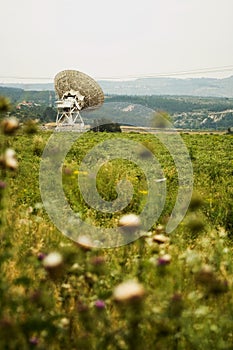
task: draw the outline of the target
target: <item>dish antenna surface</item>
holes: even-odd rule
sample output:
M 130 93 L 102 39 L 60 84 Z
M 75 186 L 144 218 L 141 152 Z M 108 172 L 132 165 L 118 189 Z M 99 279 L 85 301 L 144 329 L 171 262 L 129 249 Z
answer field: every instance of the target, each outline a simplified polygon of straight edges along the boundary
M 74 70 L 65 70 L 60 72 L 55 76 L 54 80 L 55 90 L 57 95 L 59 99 L 56 103 L 58 112 L 57 113 L 56 123 L 57 125 L 56 129 L 58 130 L 66 128 L 69 130 L 70 129 L 77 131 L 83 131 L 85 127 L 83 120 L 80 114 L 81 110 L 91 109 L 95 109 L 99 107 L 103 104 L 104 100 L 104 96 L 103 92 L 101 88 L 95 80 L 89 76 L 81 72 Z

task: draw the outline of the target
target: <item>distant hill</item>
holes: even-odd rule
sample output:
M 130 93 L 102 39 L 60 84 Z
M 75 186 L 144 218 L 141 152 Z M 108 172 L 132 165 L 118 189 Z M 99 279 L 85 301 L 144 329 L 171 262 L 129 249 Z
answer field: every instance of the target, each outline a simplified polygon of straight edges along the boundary
M 91 111 L 82 111 L 82 116 L 86 124 L 90 124 L 96 120 L 105 118 L 124 125 L 150 126 L 154 117 L 154 111 L 166 111 L 170 116 L 173 123 L 174 127 L 184 129 L 226 130 L 233 127 L 233 97 L 212 97 L 180 95 L 163 95 L 155 94 L 151 95 L 127 94 L 123 95 L 123 88 L 120 94 L 105 94 L 105 104 L 99 109 Z M 21 120 L 32 119 L 38 119 L 42 122 L 55 122 L 56 114 L 55 102 L 56 98 L 54 90 L 25 90 L 21 88 L 5 87 L 0 87 L 0 95 L 7 96 L 10 100 L 12 104 L 12 109 L 10 113 Z M 233 80 L 229 78 L 229 81 Z
M 213 78 L 192 78 L 188 79 L 168 78 L 143 78 L 127 81 L 112 81 L 102 80 L 98 81 L 105 94 L 130 95 L 169 95 L 211 97 L 233 97 L 233 76 L 221 79 Z M 42 91 L 47 90 L 53 91 L 54 87 L 53 83 L 25 84 L 20 84 L 17 83 L 13 84 L 0 84 L 1 86 L 19 88 L 26 90 Z

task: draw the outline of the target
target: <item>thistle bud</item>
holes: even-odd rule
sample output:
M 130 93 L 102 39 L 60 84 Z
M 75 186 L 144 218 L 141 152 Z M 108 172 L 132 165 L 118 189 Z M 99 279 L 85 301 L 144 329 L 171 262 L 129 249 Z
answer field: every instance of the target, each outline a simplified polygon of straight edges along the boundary
M 144 287 L 141 284 L 134 280 L 129 280 L 120 284 L 114 289 L 113 296 L 114 300 L 120 303 L 130 302 L 140 300 L 144 297 L 145 293 Z
M 61 277 L 63 270 L 63 258 L 61 254 L 57 252 L 50 252 L 43 260 L 43 265 L 46 270 L 51 278 L 54 279 Z
M 19 121 L 14 117 L 10 117 L 5 119 L 4 119 L 1 124 L 1 128 L 4 134 L 9 135 L 13 135 L 15 132 L 19 127 Z
M 129 214 L 121 217 L 119 221 L 119 226 L 122 230 L 123 232 L 128 233 L 134 233 L 138 230 L 139 230 L 141 226 L 141 222 L 140 217 L 134 214 Z
M 6 168 L 12 170 L 16 170 L 18 166 L 18 163 L 16 159 L 16 154 L 14 150 L 9 148 L 10 149 L 6 149 L 5 154 L 3 154 L 0 158 L 0 165 L 4 168 Z

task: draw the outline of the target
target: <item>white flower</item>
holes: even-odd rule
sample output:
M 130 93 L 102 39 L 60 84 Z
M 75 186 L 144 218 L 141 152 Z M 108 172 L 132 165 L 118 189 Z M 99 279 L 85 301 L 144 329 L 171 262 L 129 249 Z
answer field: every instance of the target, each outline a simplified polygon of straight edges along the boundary
M 5 119 L 4 119 L 1 124 L 3 131 L 6 134 L 13 134 L 19 127 L 19 121 L 14 117 L 10 117 Z
M 122 216 L 119 221 L 119 226 L 124 230 L 122 231 L 128 232 L 132 232 L 132 233 L 138 230 L 141 226 L 141 222 L 140 217 L 134 214 L 129 214 Z
M 166 236 L 162 234 L 157 234 L 153 237 L 153 241 L 158 243 L 159 244 L 167 243 L 169 242 L 169 238 Z
M 91 240 L 88 236 L 84 235 L 82 235 L 78 237 L 77 242 L 84 250 L 88 250 L 92 248 L 93 246 L 93 244 Z
M 68 327 L 70 322 L 69 319 L 66 318 L 62 318 L 59 323 L 59 326 L 62 328 L 67 328 Z
M 18 163 L 16 159 L 16 154 L 14 150 L 9 148 L 7 149 L 6 149 L 5 153 L 1 158 L 1 160 L 0 160 L 4 167 L 8 168 L 12 170 L 16 170 L 18 166 Z
M 63 261 L 62 255 L 60 253 L 56 252 L 52 252 L 46 256 L 43 261 L 43 264 L 45 268 L 52 269 L 57 267 L 61 265 Z
M 120 284 L 116 287 L 115 288 L 113 292 L 113 297 L 116 301 L 120 302 L 124 302 L 131 301 L 136 299 L 140 299 L 144 296 L 145 292 L 143 285 L 134 280 L 129 280 Z

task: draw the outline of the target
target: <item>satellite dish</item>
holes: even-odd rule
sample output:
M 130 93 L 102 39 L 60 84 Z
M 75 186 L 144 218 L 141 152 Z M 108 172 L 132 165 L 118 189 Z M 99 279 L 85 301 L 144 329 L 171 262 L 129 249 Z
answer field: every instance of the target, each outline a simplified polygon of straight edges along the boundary
M 56 102 L 58 111 L 57 116 L 56 122 L 57 126 L 57 130 L 62 126 L 70 126 L 74 127 L 75 125 L 77 131 L 82 131 L 84 128 L 84 123 L 81 116 L 79 112 L 82 110 L 90 109 L 94 109 L 99 107 L 103 104 L 104 100 L 104 96 L 103 92 L 101 88 L 95 80 L 89 76 L 81 72 L 74 70 L 65 70 L 60 72 L 55 76 L 54 80 L 55 90 L 59 100 Z

